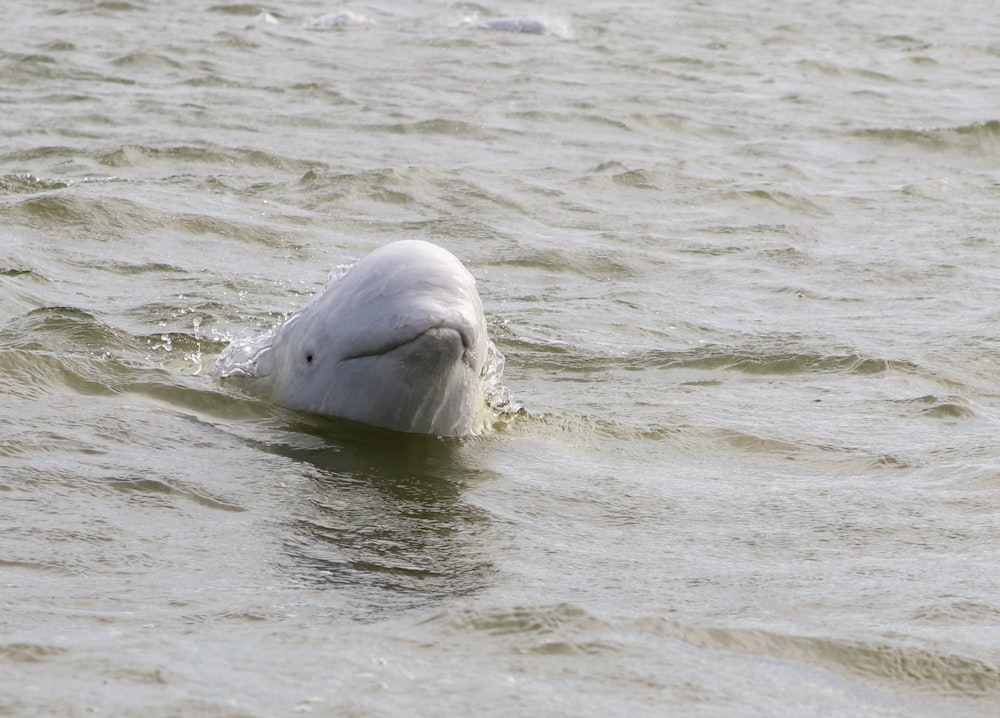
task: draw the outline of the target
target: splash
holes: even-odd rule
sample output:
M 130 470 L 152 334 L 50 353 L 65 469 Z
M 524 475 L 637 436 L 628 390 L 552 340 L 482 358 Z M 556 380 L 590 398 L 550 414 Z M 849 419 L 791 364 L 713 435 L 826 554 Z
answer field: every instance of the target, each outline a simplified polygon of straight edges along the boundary
M 251 378 L 257 376 L 259 360 L 262 355 L 270 349 L 277 331 L 281 324 L 264 333 L 250 338 L 231 341 L 229 345 L 221 352 L 215 363 L 209 372 L 209 376 L 216 378 Z
M 515 414 L 523 409 L 523 404 L 515 400 L 508 388 L 502 384 L 502 377 L 505 366 L 505 358 L 491 339 L 487 341 L 487 359 L 481 377 L 484 398 L 489 408 L 497 414 Z
M 309 20 L 304 23 L 304 27 L 311 30 L 327 30 L 352 25 L 366 24 L 367 18 L 349 11 L 340 11 L 326 14 Z
M 513 17 L 481 18 L 477 15 L 465 16 L 459 24 L 473 29 L 501 33 L 528 35 L 544 35 L 567 39 L 572 35 L 569 23 L 566 19 L 543 16 L 533 17 Z

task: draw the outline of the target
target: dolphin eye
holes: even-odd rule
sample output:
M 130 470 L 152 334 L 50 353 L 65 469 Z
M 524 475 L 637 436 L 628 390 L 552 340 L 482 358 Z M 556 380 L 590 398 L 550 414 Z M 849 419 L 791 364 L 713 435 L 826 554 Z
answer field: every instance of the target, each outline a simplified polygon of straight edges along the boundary
M 306 357 L 306 362 L 311 364 L 313 361 L 314 357 L 312 353 L 307 353 L 305 359 Z

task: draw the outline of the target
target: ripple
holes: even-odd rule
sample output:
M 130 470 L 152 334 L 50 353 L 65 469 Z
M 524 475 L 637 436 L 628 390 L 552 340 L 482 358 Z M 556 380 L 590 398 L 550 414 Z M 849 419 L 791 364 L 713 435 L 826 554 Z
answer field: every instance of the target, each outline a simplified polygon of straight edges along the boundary
M 368 131 L 404 135 L 414 134 L 429 135 L 443 135 L 452 138 L 461 138 L 480 139 L 484 137 L 484 133 L 481 127 L 461 120 L 442 118 L 432 119 L 412 122 L 374 125 L 368 125 L 362 129 Z
M 0 568 L 16 570 L 27 570 L 47 574 L 58 574 L 70 576 L 78 574 L 77 572 L 57 563 L 26 560 L 14 560 L 0 559 Z
M 662 619 L 639 620 L 638 629 L 678 640 L 701 649 L 729 651 L 814 665 L 837 672 L 885 682 L 900 684 L 919 690 L 948 695 L 979 696 L 993 699 L 1000 696 L 1000 665 L 992 661 L 963 655 L 942 649 L 936 650 L 888 640 L 858 640 L 789 635 L 754 629 L 704 627 L 687 625 Z
M 557 274 L 576 274 L 597 281 L 604 281 L 629 278 L 636 276 L 637 270 L 620 259 L 616 252 L 597 250 L 568 250 L 556 248 L 528 248 L 504 253 L 491 259 L 491 265 L 516 267 L 528 269 L 538 269 Z
M 19 201 L 8 208 L 5 220 L 17 220 L 27 226 L 41 229 L 59 225 L 67 232 L 92 237 L 96 235 L 105 237 L 126 236 L 132 232 L 150 225 L 151 217 L 144 207 L 130 200 L 118 197 L 92 197 L 69 190 L 58 190 L 54 192 L 33 195 Z
M 935 395 L 927 395 L 910 399 L 899 400 L 894 402 L 903 407 L 911 408 L 920 415 L 935 419 L 949 420 L 974 418 L 976 414 L 965 399 L 955 396 L 940 397 Z
M 993 605 L 981 602 L 968 600 L 957 600 L 949 603 L 935 604 L 920 608 L 912 613 L 913 620 L 931 623 L 958 626 L 973 624 L 978 624 L 986 626 L 1000 624 L 1000 605 Z
M 172 498 L 176 497 L 188 500 L 198 505 L 217 510 L 229 512 L 242 512 L 246 509 L 227 500 L 214 497 L 201 490 L 182 485 L 172 480 L 143 477 L 129 477 L 118 479 L 108 480 L 107 485 L 116 490 L 127 493 L 133 493 L 141 497 L 139 502 L 145 504 L 151 503 L 148 498 Z M 153 501 L 152 503 L 163 505 L 163 501 Z M 167 506 L 172 502 L 166 502 Z
M 127 393 L 146 396 L 174 407 L 181 407 L 190 412 L 228 418 L 255 416 L 266 410 L 260 402 L 229 393 L 222 387 L 212 384 L 206 389 L 193 379 L 159 367 L 150 354 L 168 348 L 186 363 L 212 341 L 182 333 L 136 336 L 108 326 L 86 311 L 67 307 L 49 307 L 32 311 L 0 328 L 0 385 L 10 395 L 34 401 L 53 393 L 58 394 L 67 389 L 79 395 L 112 397 Z M 33 451 L 40 441 L 74 451 L 99 452 L 102 448 L 76 442 L 43 432 L 26 447 Z M 13 439 L 3 451 L 16 451 L 19 443 Z
M 608 638 L 610 626 L 579 607 L 566 603 L 552 605 L 470 608 L 437 614 L 423 621 L 422 625 L 460 635 L 478 634 L 503 641 L 511 650 L 547 655 L 604 654 L 619 651 L 620 647 Z
M 165 55 L 159 53 L 136 51 L 119 57 L 112 61 L 111 64 L 117 67 L 132 67 L 150 71 L 160 71 L 166 69 L 180 69 L 183 65 Z
M 228 15 L 254 17 L 262 12 L 262 7 L 258 4 L 249 4 L 233 3 L 235 4 L 213 5 L 208 7 L 208 11 Z
M 145 145 L 128 144 L 98 156 L 98 161 L 103 165 L 115 168 L 145 166 L 153 162 L 162 163 L 173 167 L 195 163 L 223 166 L 230 170 L 235 167 L 263 168 L 295 172 L 306 171 L 316 166 L 315 162 L 294 159 L 258 150 L 244 150 L 218 147 L 214 145 L 177 145 L 160 147 Z
M 1000 120 L 989 120 L 954 127 L 913 129 L 909 128 L 876 128 L 855 131 L 853 135 L 862 139 L 874 141 L 880 144 L 916 147 L 940 151 L 951 149 L 961 150 L 965 152 L 995 151 L 1000 143 Z
M 56 656 L 66 653 L 66 649 L 58 646 L 24 642 L 13 642 L 15 643 L 0 644 L 0 659 L 15 663 L 34 663 L 44 661 Z
M 538 343 L 512 337 L 504 342 L 536 355 L 531 365 L 549 367 L 555 365 L 564 370 L 593 372 L 620 369 L 635 371 L 649 369 L 728 370 L 750 375 L 838 374 L 868 376 L 897 371 L 915 374 L 920 372 L 918 365 L 905 360 L 885 359 L 852 352 L 840 354 L 829 354 L 818 352 L 753 350 L 721 345 L 705 345 L 694 349 L 637 351 L 615 356 L 569 348 L 546 342 Z
M 725 200 L 735 201 L 747 205 L 755 205 L 761 207 L 772 207 L 799 212 L 815 216 L 823 216 L 828 215 L 829 211 L 802 195 L 775 190 L 767 190 L 759 188 L 723 192 L 719 195 Z
M 125 335 L 100 322 L 95 315 L 77 308 L 57 306 L 35 309 L 12 321 L 0 329 L 0 341 L 5 350 L 17 349 L 31 351 L 43 351 L 66 345 L 74 346 L 79 351 L 101 352 L 111 349 L 122 349 L 128 344 Z
M 31 194 L 61 189 L 71 186 L 68 181 L 63 180 L 39 178 L 31 174 L 11 174 L 0 176 L 0 193 L 17 194 Z
M 853 67 L 831 62 L 812 60 L 801 60 L 796 65 L 804 71 L 818 73 L 830 77 L 853 77 L 868 80 L 873 80 L 884 83 L 894 83 L 899 81 L 891 75 L 867 68 Z

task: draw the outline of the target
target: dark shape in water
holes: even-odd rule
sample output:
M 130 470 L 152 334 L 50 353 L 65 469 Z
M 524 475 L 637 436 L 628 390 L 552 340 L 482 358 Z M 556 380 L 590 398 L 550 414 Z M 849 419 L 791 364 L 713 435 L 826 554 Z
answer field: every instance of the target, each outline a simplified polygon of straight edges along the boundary
M 548 33 L 548 27 L 546 23 L 541 20 L 532 18 L 498 18 L 476 22 L 473 26 L 474 28 L 502 32 L 543 35 Z

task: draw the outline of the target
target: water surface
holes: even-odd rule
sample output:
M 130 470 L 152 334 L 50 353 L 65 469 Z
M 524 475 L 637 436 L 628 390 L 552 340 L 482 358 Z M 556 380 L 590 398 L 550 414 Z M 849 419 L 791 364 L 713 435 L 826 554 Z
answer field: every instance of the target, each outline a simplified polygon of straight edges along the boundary
M 1000 696 L 1000 461 L 998 201 L 1000 197 L 1000 23 L 990 3 L 545 3 L 294 2 L 286 5 L 39 1 L 8 8 L 0 35 L 0 590 L 0 713 L 11 715 L 766 715 L 993 716 Z M 477 277 L 493 338 L 507 359 L 504 382 L 525 410 L 473 441 L 406 436 L 288 412 L 207 376 L 227 341 L 264 332 L 323 286 L 329 276 L 380 245 L 404 237 L 432 240 L 455 252 Z M 546 33 L 502 31 L 504 17 L 544 23 Z

